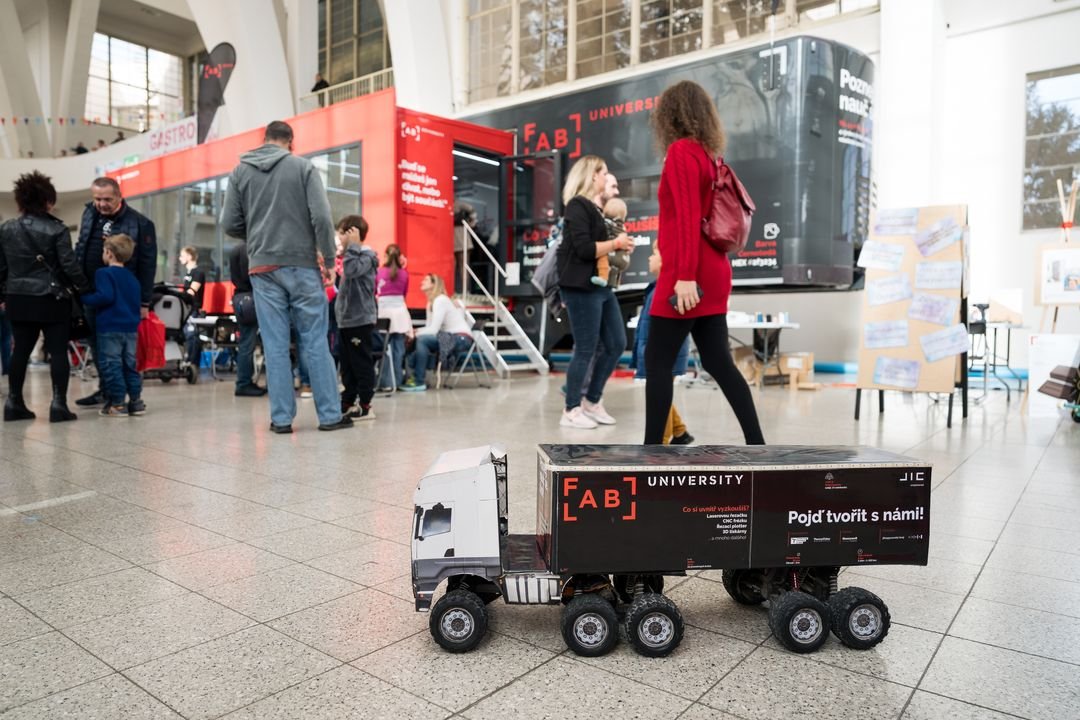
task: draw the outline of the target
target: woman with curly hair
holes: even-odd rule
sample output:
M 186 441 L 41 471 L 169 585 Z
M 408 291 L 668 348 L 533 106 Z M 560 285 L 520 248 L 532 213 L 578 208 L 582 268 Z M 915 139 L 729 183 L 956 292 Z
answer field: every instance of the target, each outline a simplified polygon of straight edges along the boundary
M 688 334 L 694 337 L 705 370 L 716 380 L 735 413 L 748 445 L 765 444 L 750 389 L 731 358 L 726 317 L 732 284 L 732 271 L 727 255 L 713 247 L 702 233 L 702 220 L 709 213 L 717 159 L 725 149 L 725 135 L 715 107 L 703 88 L 694 82 L 682 81 L 664 91 L 652 116 L 657 143 L 665 155 L 659 189 L 659 226 L 658 247 L 663 259 L 650 309 L 650 331 L 646 346 L 646 417 L 645 444 L 661 444 L 672 401 L 672 371 L 677 355 Z
M 37 171 L 19 176 L 14 185 L 14 197 L 21 215 L 0 225 L 0 292 L 4 297 L 14 337 L 9 383 L 9 395 L 4 407 L 4 421 L 32 419 L 36 416 L 25 404 L 24 385 L 29 358 L 40 334 L 44 334 L 44 346 L 50 358 L 53 397 L 50 409 L 50 422 L 75 421 L 76 415 L 69 411 L 66 398 L 70 373 L 67 350 L 70 331 L 71 297 L 58 297 L 57 283 L 80 293 L 89 292 L 89 285 L 75 258 L 69 233 L 64 223 L 50 214 L 57 198 L 57 193 L 49 178 Z

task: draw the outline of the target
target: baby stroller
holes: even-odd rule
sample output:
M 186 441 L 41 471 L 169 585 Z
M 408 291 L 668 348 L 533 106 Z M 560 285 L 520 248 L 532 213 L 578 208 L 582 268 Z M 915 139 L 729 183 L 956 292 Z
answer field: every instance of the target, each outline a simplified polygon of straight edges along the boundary
M 188 362 L 185 345 L 184 328 L 192 312 L 189 297 L 179 288 L 161 284 L 155 286 L 152 298 L 152 309 L 165 326 L 166 345 L 165 350 L 165 365 L 160 368 L 145 371 L 144 377 L 148 379 L 159 379 L 166 384 L 176 378 L 185 378 L 189 384 L 197 383 L 199 368 Z

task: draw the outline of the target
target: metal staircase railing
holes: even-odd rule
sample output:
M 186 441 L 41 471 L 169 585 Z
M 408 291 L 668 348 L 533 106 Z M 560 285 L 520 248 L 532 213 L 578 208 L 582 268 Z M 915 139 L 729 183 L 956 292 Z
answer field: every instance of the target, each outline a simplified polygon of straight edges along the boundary
M 462 300 L 467 302 L 470 297 L 468 291 L 470 279 L 489 308 L 470 307 L 469 312 L 474 315 L 490 312 L 492 321 L 484 326 L 484 331 L 477 342 L 485 357 L 501 378 L 508 378 L 512 372 L 527 370 L 535 371 L 543 375 L 548 374 L 549 366 L 543 355 L 528 336 L 501 299 L 499 294 L 500 280 L 507 279 L 507 272 L 468 224 L 461 224 L 468 236 L 462 256 L 461 276 L 463 280 Z M 495 270 L 492 292 L 487 288 L 468 264 L 470 245 L 483 251 Z M 525 361 L 510 361 L 507 356 L 511 354 L 525 357 Z M 513 349 L 508 353 L 502 348 L 509 343 Z

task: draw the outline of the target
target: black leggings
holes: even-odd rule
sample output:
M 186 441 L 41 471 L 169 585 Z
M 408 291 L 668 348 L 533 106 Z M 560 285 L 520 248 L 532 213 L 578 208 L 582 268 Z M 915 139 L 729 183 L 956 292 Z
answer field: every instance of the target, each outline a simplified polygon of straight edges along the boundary
M 692 334 L 705 370 L 716 380 L 738 419 L 747 445 L 764 445 L 765 441 L 758 420 L 751 392 L 745 380 L 735 365 L 730 352 L 726 316 L 721 314 L 689 319 L 651 317 L 645 353 L 646 377 L 646 417 L 645 444 L 662 444 L 665 425 L 672 405 L 673 383 L 672 373 L 676 358 L 688 334 Z
M 370 405 L 374 394 L 375 376 L 372 342 L 375 325 L 369 324 L 350 328 L 339 328 L 340 346 L 339 350 L 342 381 L 345 389 L 341 396 L 343 405 L 349 405 L 358 400 L 361 406 L 366 407 Z
M 44 333 L 44 347 L 49 356 L 54 398 L 66 399 L 70 373 L 68 354 L 68 344 L 70 328 L 69 321 L 58 323 L 12 322 L 12 332 L 14 340 L 10 372 L 10 394 L 17 399 L 23 399 L 23 390 L 29 359 L 40 333 Z

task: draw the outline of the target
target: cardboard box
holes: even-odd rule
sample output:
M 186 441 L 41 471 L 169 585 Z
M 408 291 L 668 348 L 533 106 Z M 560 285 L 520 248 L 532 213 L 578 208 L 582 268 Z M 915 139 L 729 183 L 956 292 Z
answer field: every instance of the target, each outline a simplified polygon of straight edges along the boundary
M 812 352 L 792 352 L 790 353 L 781 353 L 778 362 L 779 370 L 776 364 L 770 363 L 766 372 L 766 377 L 788 377 L 795 375 L 794 384 L 812 383 L 814 376 L 814 356 Z M 735 363 L 738 364 L 738 358 Z

